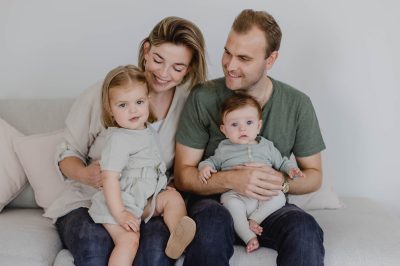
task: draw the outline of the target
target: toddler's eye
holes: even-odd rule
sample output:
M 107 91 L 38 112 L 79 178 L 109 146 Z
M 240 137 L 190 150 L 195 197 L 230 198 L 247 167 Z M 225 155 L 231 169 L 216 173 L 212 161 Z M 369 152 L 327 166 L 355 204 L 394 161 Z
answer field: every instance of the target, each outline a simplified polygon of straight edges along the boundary
M 128 105 L 126 103 L 122 103 L 117 106 L 120 108 L 124 108 Z
M 136 103 L 139 105 L 143 104 L 144 102 L 144 100 L 138 100 Z

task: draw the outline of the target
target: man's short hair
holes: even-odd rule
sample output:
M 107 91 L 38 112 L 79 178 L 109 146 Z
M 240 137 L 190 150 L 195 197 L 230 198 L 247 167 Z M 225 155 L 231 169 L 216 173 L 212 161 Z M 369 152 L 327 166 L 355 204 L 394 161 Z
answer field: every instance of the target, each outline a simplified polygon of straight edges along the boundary
M 264 32 L 266 40 L 266 59 L 270 56 L 272 52 L 279 50 L 282 36 L 281 30 L 279 26 L 273 17 L 268 13 L 264 11 L 256 11 L 249 9 L 245 9 L 236 17 L 233 23 L 232 28 L 235 32 L 240 33 L 246 33 L 250 31 L 253 27 L 257 27 L 259 29 Z

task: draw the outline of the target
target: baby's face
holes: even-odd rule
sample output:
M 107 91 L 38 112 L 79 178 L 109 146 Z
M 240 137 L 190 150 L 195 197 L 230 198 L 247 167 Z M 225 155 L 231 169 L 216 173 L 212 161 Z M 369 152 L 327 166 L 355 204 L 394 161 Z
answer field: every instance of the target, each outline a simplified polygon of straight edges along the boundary
M 251 106 L 245 106 L 245 107 L 235 110 L 226 114 L 223 118 L 223 123 L 220 127 L 221 130 L 225 135 L 232 143 L 239 144 L 252 144 L 256 142 L 255 139 L 260 131 L 262 122 L 262 120 L 259 120 L 258 113 L 257 109 Z

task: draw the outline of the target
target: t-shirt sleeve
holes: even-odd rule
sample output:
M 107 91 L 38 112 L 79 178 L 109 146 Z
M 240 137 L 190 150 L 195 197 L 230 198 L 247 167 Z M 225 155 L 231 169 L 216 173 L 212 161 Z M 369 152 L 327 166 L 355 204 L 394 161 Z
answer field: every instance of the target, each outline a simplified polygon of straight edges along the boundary
M 100 166 L 102 170 L 121 172 L 126 165 L 129 157 L 129 153 L 126 148 L 127 147 L 126 143 L 124 144 L 121 140 L 123 139 L 120 135 L 116 134 L 111 134 L 107 139 L 105 146 L 101 155 Z
M 325 149 L 325 145 L 322 136 L 317 117 L 313 106 L 309 97 L 305 97 L 303 101 L 299 104 L 298 122 L 296 135 L 295 142 L 293 148 L 293 154 L 297 157 L 304 157 L 313 155 Z
M 201 103 L 201 101 L 197 89 L 193 89 L 190 94 L 183 109 L 180 119 L 176 136 L 176 141 L 179 143 L 192 148 L 201 149 L 205 149 L 206 146 L 209 139 L 209 134 L 207 129 L 207 125 L 204 119 L 201 118 L 205 116 L 204 108 Z

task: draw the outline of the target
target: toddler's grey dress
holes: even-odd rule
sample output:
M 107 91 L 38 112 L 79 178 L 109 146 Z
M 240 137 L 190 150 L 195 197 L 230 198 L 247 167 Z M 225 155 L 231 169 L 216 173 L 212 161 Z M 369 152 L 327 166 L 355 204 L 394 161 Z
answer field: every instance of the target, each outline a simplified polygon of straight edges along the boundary
M 153 197 L 151 203 L 152 208 L 150 214 L 145 220 L 146 223 L 153 215 L 155 208 L 156 197 L 161 190 L 165 189 L 167 182 L 167 178 L 165 174 L 166 168 L 159 151 L 154 129 L 149 126 L 143 130 L 133 130 L 121 128 L 107 128 L 108 134 L 106 144 L 101 156 L 100 165 L 102 171 L 106 170 L 120 172 L 120 178 L 121 196 L 126 209 L 140 219 L 149 198 Z M 92 204 L 89 210 L 89 214 L 96 223 L 101 223 L 118 224 L 108 209 L 105 199 L 103 191 L 99 191 L 92 197 Z

